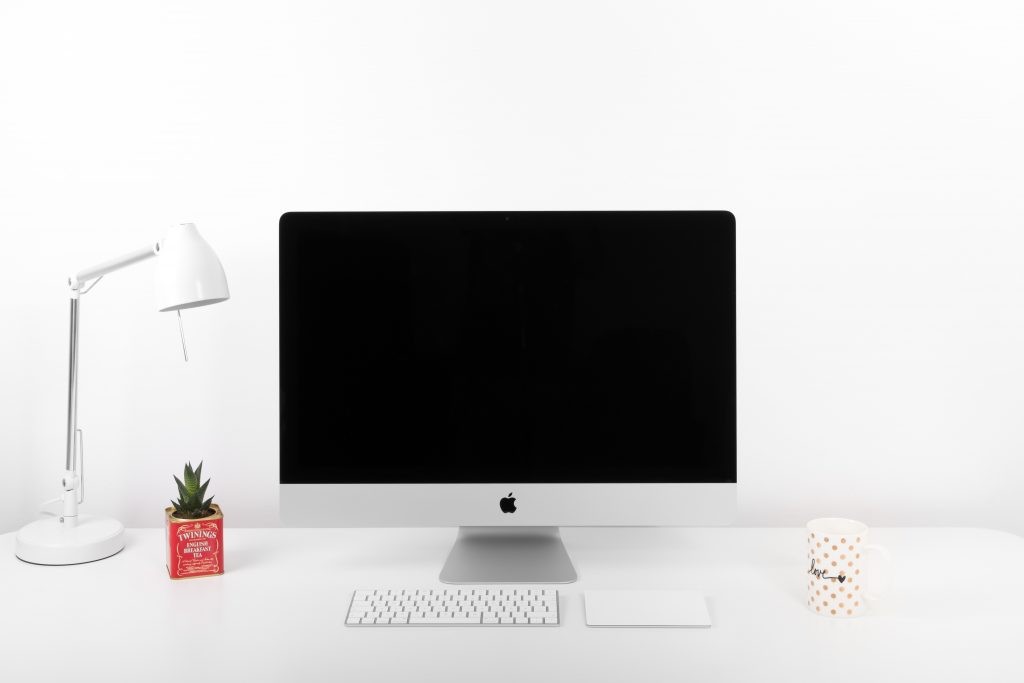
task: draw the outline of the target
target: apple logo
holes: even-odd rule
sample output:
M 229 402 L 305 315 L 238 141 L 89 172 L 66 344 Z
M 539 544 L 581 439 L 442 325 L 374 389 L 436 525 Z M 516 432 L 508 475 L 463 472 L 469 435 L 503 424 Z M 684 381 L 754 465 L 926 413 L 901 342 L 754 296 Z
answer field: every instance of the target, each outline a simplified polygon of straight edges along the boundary
M 512 513 L 516 512 L 515 500 L 517 499 L 513 497 L 512 491 L 507 496 L 500 499 L 499 506 L 503 513 Z

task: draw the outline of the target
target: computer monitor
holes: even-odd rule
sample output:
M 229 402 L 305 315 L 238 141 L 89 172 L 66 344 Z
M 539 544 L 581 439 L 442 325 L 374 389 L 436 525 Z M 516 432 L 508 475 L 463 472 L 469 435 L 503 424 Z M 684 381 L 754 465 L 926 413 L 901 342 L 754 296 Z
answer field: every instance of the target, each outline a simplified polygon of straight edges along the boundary
M 293 526 L 457 526 L 461 529 L 440 578 L 451 583 L 568 582 L 577 576 L 557 532 L 559 526 L 728 524 L 735 509 L 736 436 L 735 220 L 725 211 L 622 212 L 393 212 L 285 213 L 280 220 L 280 471 L 282 520 Z

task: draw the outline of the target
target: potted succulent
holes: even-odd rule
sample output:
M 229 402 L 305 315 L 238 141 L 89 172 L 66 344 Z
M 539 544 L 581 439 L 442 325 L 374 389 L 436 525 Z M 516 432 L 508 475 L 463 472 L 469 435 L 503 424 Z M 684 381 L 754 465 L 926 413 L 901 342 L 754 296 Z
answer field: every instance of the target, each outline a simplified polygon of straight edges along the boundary
M 188 462 L 184 469 L 183 480 L 174 476 L 179 495 L 177 501 L 172 500 L 172 507 L 165 508 L 167 537 L 167 567 L 170 578 L 177 579 L 224 574 L 223 526 L 223 517 L 220 507 L 212 503 L 213 497 L 205 498 L 210 479 L 201 484 L 202 463 L 194 470 Z

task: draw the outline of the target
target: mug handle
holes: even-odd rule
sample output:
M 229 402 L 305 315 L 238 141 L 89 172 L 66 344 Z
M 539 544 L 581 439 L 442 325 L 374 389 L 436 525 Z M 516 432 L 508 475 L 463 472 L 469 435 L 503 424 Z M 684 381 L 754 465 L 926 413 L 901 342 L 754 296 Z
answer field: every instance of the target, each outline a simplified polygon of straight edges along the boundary
M 867 544 L 863 548 L 864 553 L 874 553 L 876 558 L 880 558 L 884 567 L 882 574 L 885 580 L 880 582 L 877 578 L 878 574 L 877 570 L 879 565 L 877 559 L 869 560 L 870 570 L 870 577 L 868 583 L 869 590 L 865 592 L 865 599 L 872 601 L 879 600 L 889 589 L 891 585 L 891 577 L 892 559 L 890 553 L 883 545 Z

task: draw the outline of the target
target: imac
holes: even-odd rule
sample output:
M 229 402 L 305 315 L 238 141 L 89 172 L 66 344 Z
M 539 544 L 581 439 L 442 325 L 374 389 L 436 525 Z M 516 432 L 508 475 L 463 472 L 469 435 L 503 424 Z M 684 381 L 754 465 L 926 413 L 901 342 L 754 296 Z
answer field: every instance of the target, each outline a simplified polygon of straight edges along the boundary
M 440 577 L 447 583 L 555 583 L 575 581 L 577 574 L 557 532 L 560 526 L 656 526 L 728 524 L 734 514 L 737 476 L 736 416 L 735 220 L 725 211 L 626 211 L 622 212 L 391 212 L 285 213 L 280 220 L 280 499 L 282 520 L 290 526 L 455 526 L 460 530 Z

